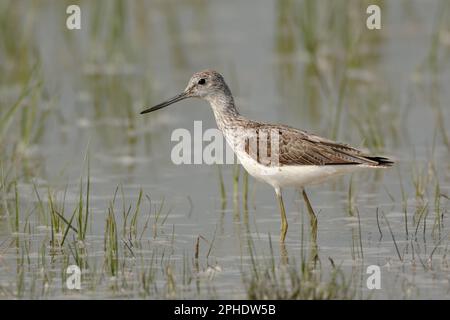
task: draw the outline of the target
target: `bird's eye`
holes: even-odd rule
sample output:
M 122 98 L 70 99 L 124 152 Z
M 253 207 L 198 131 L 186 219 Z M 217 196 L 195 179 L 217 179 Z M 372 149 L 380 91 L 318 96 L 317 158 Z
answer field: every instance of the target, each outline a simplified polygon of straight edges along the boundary
M 198 83 L 198 84 L 203 85 L 206 83 L 206 80 L 203 78 L 199 80 Z

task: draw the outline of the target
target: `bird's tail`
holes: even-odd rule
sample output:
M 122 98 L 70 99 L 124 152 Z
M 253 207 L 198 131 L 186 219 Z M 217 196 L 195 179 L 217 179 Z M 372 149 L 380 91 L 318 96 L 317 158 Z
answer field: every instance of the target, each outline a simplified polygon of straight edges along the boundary
M 365 157 L 365 158 L 371 161 L 378 163 L 374 166 L 379 167 L 389 167 L 393 166 L 395 162 L 392 160 L 388 158 L 384 157 L 372 156 Z

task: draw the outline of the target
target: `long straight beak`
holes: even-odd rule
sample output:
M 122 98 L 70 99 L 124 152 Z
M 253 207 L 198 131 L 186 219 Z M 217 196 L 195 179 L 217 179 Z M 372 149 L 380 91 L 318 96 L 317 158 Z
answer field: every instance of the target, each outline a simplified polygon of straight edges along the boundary
M 142 114 L 143 114 L 155 111 L 168 106 L 184 99 L 188 98 L 190 96 L 185 92 L 183 92 L 168 100 L 150 108 L 144 110 L 139 113 Z

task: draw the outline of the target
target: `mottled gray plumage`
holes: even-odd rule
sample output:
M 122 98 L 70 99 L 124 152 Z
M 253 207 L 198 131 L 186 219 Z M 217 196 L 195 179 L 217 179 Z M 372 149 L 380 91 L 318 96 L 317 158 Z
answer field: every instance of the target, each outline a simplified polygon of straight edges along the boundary
M 336 175 L 349 172 L 361 168 L 382 168 L 391 166 L 394 162 L 387 158 L 372 156 L 348 145 L 339 143 L 284 125 L 275 125 L 250 120 L 240 115 L 235 106 L 234 100 L 230 90 L 222 77 L 218 72 L 211 70 L 206 70 L 194 74 L 183 92 L 169 100 L 143 111 L 145 113 L 157 110 L 189 97 L 202 98 L 210 103 L 219 128 L 245 168 L 251 175 L 270 184 L 274 187 L 280 208 L 281 216 L 281 231 L 280 240 L 284 242 L 288 226 L 280 188 L 287 186 L 294 186 L 302 188 L 307 184 L 323 180 Z M 316 226 L 317 220 L 311 208 L 311 224 Z M 309 203 L 304 189 L 302 193 L 305 199 Z
M 258 136 L 261 131 L 266 132 L 270 132 L 274 130 L 278 133 L 278 146 L 279 154 L 274 157 L 279 159 L 280 166 L 291 165 L 317 165 L 321 166 L 328 165 L 341 165 L 346 164 L 351 165 L 362 164 L 385 167 L 391 166 L 394 163 L 387 158 L 371 156 L 363 152 L 348 145 L 332 141 L 289 126 L 268 124 L 264 123 L 246 120 L 238 120 L 239 125 L 247 129 L 252 131 L 252 133 L 257 135 L 258 146 L 260 139 Z M 270 149 L 271 142 L 268 138 L 269 134 L 265 134 L 266 142 Z M 273 151 L 269 150 L 269 157 Z
M 228 142 L 232 144 L 239 144 L 242 140 L 242 136 L 257 139 L 258 147 L 260 139 L 259 134 L 264 131 L 264 139 L 270 135 L 266 132 L 278 131 L 278 149 L 271 149 L 270 139 L 267 143 L 269 156 L 275 156 L 278 160 L 277 165 L 316 165 L 320 166 L 329 165 L 352 165 L 365 164 L 371 166 L 387 167 L 393 165 L 392 161 L 386 158 L 371 156 L 353 147 L 326 139 L 289 126 L 269 124 L 250 120 L 240 115 L 235 106 L 231 92 L 223 78 L 218 72 L 211 70 L 204 70 L 193 75 L 186 90 L 191 94 L 196 95 L 197 84 L 200 79 L 205 79 L 208 86 L 207 95 L 202 94 L 197 95 L 211 102 L 218 126 L 223 131 L 227 130 L 232 137 Z M 260 164 L 271 165 L 270 161 L 265 161 L 258 159 L 258 153 L 250 154 Z M 272 155 L 273 150 L 278 150 L 279 155 Z

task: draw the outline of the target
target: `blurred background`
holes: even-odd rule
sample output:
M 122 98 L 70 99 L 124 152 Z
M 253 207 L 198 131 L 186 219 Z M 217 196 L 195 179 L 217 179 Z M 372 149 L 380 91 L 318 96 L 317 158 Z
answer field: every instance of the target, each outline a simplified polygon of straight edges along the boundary
M 450 289 L 447 251 L 450 237 L 444 221 L 448 217 L 450 186 L 450 89 L 450 2 L 445 0 L 408 1 L 309 1 L 282 0 L 222 1 L 191 0 L 175 1 L 0 1 L 0 297 L 52 298 L 57 297 L 243 298 L 446 298 Z M 301 197 L 292 190 L 284 195 L 290 223 L 286 248 L 278 249 L 279 215 L 272 188 L 249 179 L 237 165 L 175 165 L 170 161 L 172 131 L 181 127 L 193 131 L 194 121 L 203 120 L 203 130 L 216 127 L 213 115 L 205 101 L 188 100 L 163 111 L 142 116 L 138 112 L 176 94 L 185 87 L 192 73 L 211 67 L 223 74 L 233 93 L 240 113 L 250 118 L 273 123 L 283 123 L 395 158 L 399 162 L 393 169 L 341 178 L 309 190 L 310 199 L 318 213 L 318 235 L 312 236 Z M 77 263 L 83 270 L 83 290 L 74 292 L 64 287 L 66 266 Z M 365 269 L 371 263 L 383 267 L 382 290 L 367 291 Z M 81 30 L 66 29 L 66 7 L 77 3 L 81 9 Z M 371 3 L 381 7 L 381 30 L 366 29 L 367 8 Z

